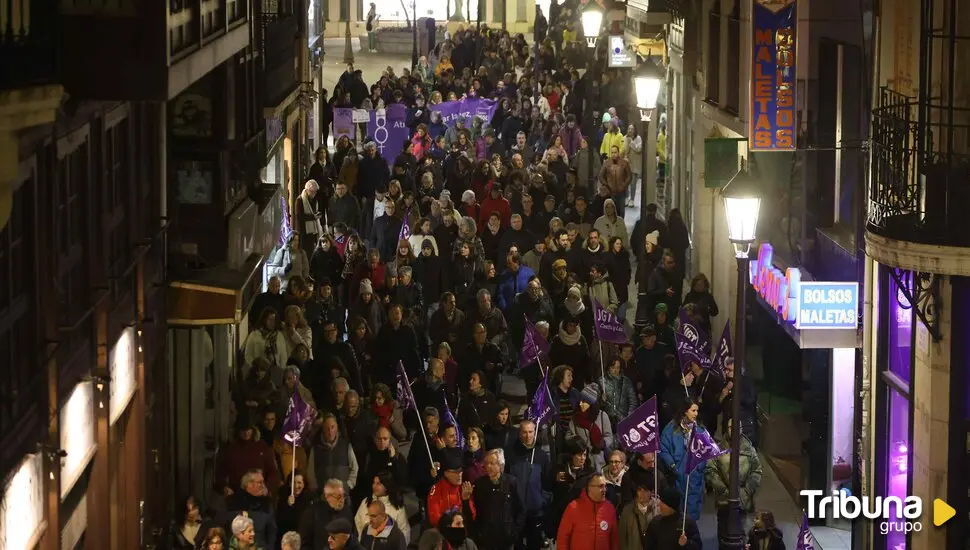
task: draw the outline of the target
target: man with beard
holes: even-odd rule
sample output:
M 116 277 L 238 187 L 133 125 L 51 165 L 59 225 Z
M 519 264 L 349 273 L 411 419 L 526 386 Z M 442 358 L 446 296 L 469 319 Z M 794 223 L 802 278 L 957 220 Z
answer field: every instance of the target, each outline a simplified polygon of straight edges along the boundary
M 544 287 L 550 289 L 550 293 L 554 294 L 553 289 L 557 287 L 553 278 L 553 264 L 559 261 L 563 261 L 562 268 L 568 270 L 569 264 L 571 260 L 571 249 L 572 245 L 568 233 L 564 230 L 559 230 L 554 235 L 551 248 L 543 254 L 540 266 L 539 275 Z M 560 303 L 555 301 L 555 296 L 553 296 L 554 303 Z
M 527 141 L 527 134 L 523 131 L 519 131 L 515 137 L 515 143 L 510 150 L 510 154 L 514 157 L 516 155 L 520 155 L 524 166 L 531 166 L 534 155 L 534 151 Z
M 465 315 L 457 306 L 457 299 L 454 293 L 449 291 L 444 293 L 441 297 L 438 309 L 431 315 L 429 325 L 429 335 L 431 339 L 432 349 L 436 349 L 441 342 L 447 342 L 452 349 L 457 349 L 465 323 Z
M 573 249 L 571 256 L 567 261 L 571 271 L 583 279 L 584 282 L 589 282 L 589 275 L 591 268 L 595 265 L 605 265 L 607 260 L 606 252 L 601 239 L 599 231 L 595 229 L 591 229 L 586 237 L 585 244 L 582 248 Z
M 273 508 L 261 469 L 250 469 L 242 476 L 240 486 L 241 490 L 227 500 L 228 513 L 224 523 L 228 526 L 237 515 L 244 515 L 252 520 L 255 533 L 255 546 L 269 548 L 277 542 L 277 527 Z
M 392 439 L 390 430 L 385 427 L 379 427 L 374 434 L 371 444 L 365 452 L 361 461 L 360 480 L 372 480 L 382 472 L 388 472 L 400 488 L 408 486 L 408 463 L 405 457 L 399 453 Z M 354 491 L 354 501 L 359 502 L 368 496 L 372 488 L 371 483 L 360 483 Z
M 334 520 L 342 519 L 352 523 L 354 514 L 348 506 L 343 482 L 338 479 L 329 479 L 323 487 L 323 499 L 314 503 L 306 512 L 300 522 L 299 533 L 302 540 L 304 550 L 328 550 L 332 547 L 327 544 L 331 534 L 328 528 Z

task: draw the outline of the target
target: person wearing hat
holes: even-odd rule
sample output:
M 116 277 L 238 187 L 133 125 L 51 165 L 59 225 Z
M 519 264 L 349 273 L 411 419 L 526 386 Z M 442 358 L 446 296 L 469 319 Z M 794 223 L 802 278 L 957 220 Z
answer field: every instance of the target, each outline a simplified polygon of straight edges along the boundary
M 487 195 L 481 203 L 479 218 L 479 224 L 482 228 L 488 223 L 488 219 L 492 214 L 497 212 L 503 229 L 510 227 L 511 211 L 511 205 L 509 201 L 503 194 L 503 189 L 502 184 L 496 181 L 492 181 L 486 188 Z
M 326 524 L 326 530 L 328 534 L 326 541 L 328 545 L 323 547 L 332 550 L 358 550 L 362 548 L 353 538 L 354 532 L 352 523 L 345 518 L 339 517 Z
M 646 532 L 642 539 L 642 548 L 649 549 L 665 550 L 670 549 L 701 550 L 703 546 L 702 540 L 695 521 L 689 518 L 684 521 L 682 513 L 681 494 L 671 486 L 660 489 L 659 516 L 654 517 L 646 528 Z
M 658 302 L 654 307 L 654 325 L 657 335 L 657 339 L 670 349 L 676 349 L 674 330 L 670 323 L 670 308 L 668 304 L 664 302 Z
M 481 139 L 476 142 L 476 152 L 479 160 L 486 160 L 491 158 L 497 154 L 504 157 L 505 153 L 505 149 L 502 143 L 496 139 L 496 134 L 494 129 L 490 126 L 486 126 L 483 131 Z
M 594 382 L 586 385 L 579 394 L 580 398 L 577 411 L 572 415 L 566 438 L 575 438 L 587 451 L 591 465 L 597 470 L 601 470 L 606 463 L 604 453 L 613 450 L 615 442 L 611 424 L 607 415 L 598 404 L 602 391 L 600 385 Z
M 619 532 L 615 507 L 606 498 L 607 485 L 605 477 L 601 474 L 597 473 L 587 477 L 584 491 L 567 506 L 558 528 L 556 539 L 557 550 L 619 550 Z
M 214 486 L 215 491 L 227 498 L 233 495 L 238 489 L 239 481 L 246 472 L 257 469 L 262 471 L 266 486 L 273 492 L 279 485 L 279 475 L 274 455 L 270 446 L 259 440 L 258 431 L 254 420 L 248 410 L 240 410 L 235 425 L 236 439 L 227 443 L 220 448 L 216 463 Z
M 473 488 L 471 483 L 462 481 L 463 464 L 460 450 L 456 449 L 441 450 L 440 457 L 440 466 L 441 478 L 431 489 L 428 494 L 427 507 L 427 518 L 430 525 L 437 525 L 440 519 L 445 512 L 452 509 L 460 509 L 470 519 L 474 519 L 476 515 L 475 505 L 472 499 Z

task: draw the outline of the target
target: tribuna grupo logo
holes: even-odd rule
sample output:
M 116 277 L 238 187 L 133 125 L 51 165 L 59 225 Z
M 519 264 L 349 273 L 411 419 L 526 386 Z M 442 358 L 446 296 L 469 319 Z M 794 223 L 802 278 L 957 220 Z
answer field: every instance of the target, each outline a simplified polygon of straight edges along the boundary
M 802 490 L 799 494 L 807 499 L 807 514 L 810 519 L 842 518 L 852 520 L 862 517 L 879 522 L 879 530 L 881 534 L 918 532 L 922 530 L 921 518 L 923 509 L 922 499 L 914 496 L 908 496 L 904 499 L 895 496 L 887 497 L 858 497 L 834 491 L 830 496 L 824 496 L 823 490 Z

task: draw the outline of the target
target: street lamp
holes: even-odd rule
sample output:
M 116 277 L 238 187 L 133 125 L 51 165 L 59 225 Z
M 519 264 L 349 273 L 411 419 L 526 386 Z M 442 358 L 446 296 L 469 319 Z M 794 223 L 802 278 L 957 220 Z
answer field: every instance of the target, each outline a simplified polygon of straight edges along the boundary
M 648 194 L 649 178 L 654 178 L 656 157 L 657 117 L 653 116 L 660 91 L 666 77 L 650 55 L 644 62 L 639 65 L 634 74 L 634 79 L 637 107 L 640 112 L 641 126 L 640 131 L 644 146 L 641 163 L 640 201 L 640 218 L 645 219 L 647 205 L 653 200 L 648 200 Z M 638 255 L 643 252 L 642 242 L 638 251 Z
M 595 0 L 590 0 L 582 13 L 581 17 L 583 30 L 589 48 L 594 48 L 598 37 L 604 16 L 603 10 Z
M 741 420 L 741 384 L 743 380 L 745 349 L 745 318 L 750 248 L 755 239 L 759 214 L 761 187 L 754 162 L 749 160 L 747 170 L 744 166 L 721 191 L 728 227 L 728 237 L 734 248 L 738 268 L 737 291 L 736 329 L 734 348 L 734 381 L 731 416 L 733 420 L 731 434 L 730 479 L 728 506 L 728 524 L 720 541 L 720 549 L 742 550 L 746 544 L 741 519 L 740 492 L 740 451 L 743 426 Z

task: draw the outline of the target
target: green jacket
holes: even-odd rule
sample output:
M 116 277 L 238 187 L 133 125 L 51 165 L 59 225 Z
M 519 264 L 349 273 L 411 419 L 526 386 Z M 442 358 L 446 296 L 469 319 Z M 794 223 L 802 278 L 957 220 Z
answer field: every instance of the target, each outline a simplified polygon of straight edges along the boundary
M 761 483 L 762 475 L 762 468 L 758 454 L 748 439 L 742 437 L 740 453 L 740 498 L 742 510 L 749 511 L 754 508 L 754 496 Z M 730 452 L 729 452 L 707 462 L 705 470 L 705 480 L 714 492 L 717 507 L 726 505 L 729 497 L 730 477 Z M 722 449 L 730 447 L 730 441 L 721 441 Z

